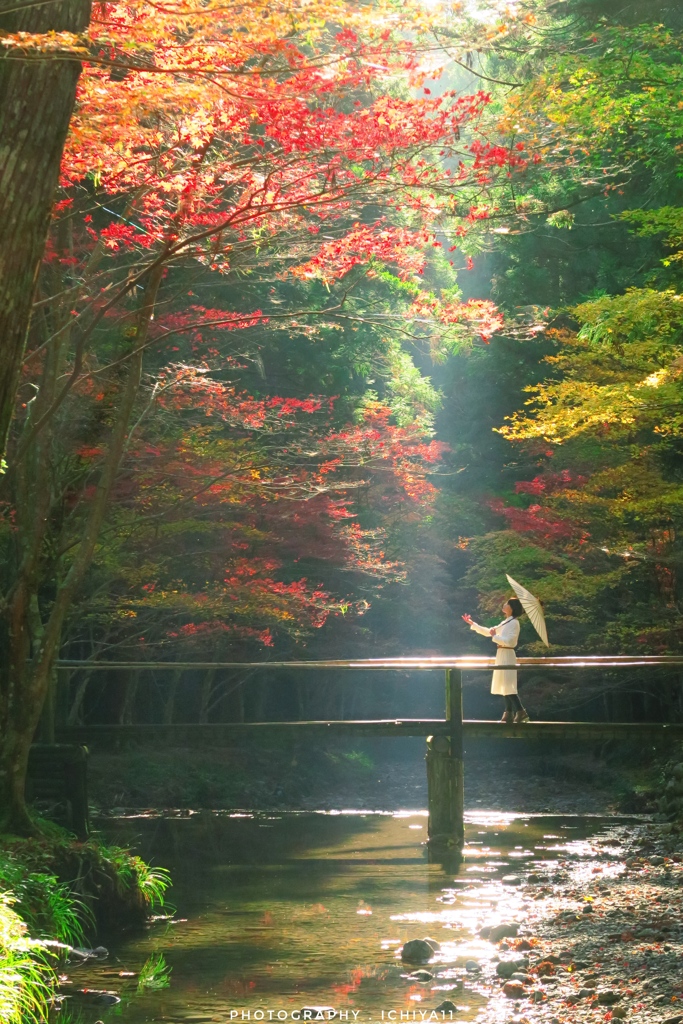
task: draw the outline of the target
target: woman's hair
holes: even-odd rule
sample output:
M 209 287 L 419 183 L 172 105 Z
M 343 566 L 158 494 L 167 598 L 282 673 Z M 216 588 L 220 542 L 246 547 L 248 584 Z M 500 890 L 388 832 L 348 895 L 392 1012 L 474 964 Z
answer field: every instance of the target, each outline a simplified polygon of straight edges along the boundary
M 508 599 L 508 603 L 511 609 L 514 618 L 518 618 L 524 614 L 524 609 L 522 605 L 520 600 L 514 597 Z

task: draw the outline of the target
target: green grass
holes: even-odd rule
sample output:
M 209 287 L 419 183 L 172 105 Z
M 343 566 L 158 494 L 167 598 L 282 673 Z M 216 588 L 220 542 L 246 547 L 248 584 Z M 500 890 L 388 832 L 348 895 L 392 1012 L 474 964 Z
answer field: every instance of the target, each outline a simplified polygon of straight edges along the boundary
M 52 990 L 53 973 L 46 961 L 44 953 L 40 953 L 27 934 L 26 926 L 14 908 L 14 899 L 11 893 L 0 893 L 0 1024 L 29 1024 L 47 1019 L 48 1000 Z
M 170 973 L 171 969 L 166 962 L 163 953 L 159 952 L 151 955 L 140 970 L 137 988 L 139 993 L 146 990 L 160 990 L 169 987 L 170 983 Z
M 150 913 L 155 910 L 163 908 L 166 902 L 166 893 L 172 884 L 169 872 L 164 868 L 151 866 L 127 849 L 109 844 L 99 840 L 97 846 L 99 854 L 113 866 L 121 884 L 139 889 Z
M 55 875 L 44 871 L 29 871 L 25 862 L 10 851 L 0 849 L 0 891 L 8 891 L 12 893 L 15 911 L 27 926 L 33 938 L 55 939 L 76 946 L 85 944 L 85 928 L 92 930 L 93 922 L 92 915 L 86 905 L 74 896 L 68 885 L 60 882 Z
M 164 905 L 170 879 L 166 869 L 151 867 L 128 850 L 106 844 L 93 836 L 84 844 L 56 825 L 40 822 L 41 835 L 27 839 L 9 836 L 0 836 L 0 1024 L 30 1024 L 47 1019 L 48 1005 L 57 976 L 51 966 L 52 954 L 40 940 L 56 939 L 69 945 L 83 946 L 96 936 L 95 909 L 100 919 L 104 904 L 112 911 L 115 926 L 141 925 L 153 910 Z M 165 987 L 169 969 L 158 955 L 146 965 L 146 987 Z

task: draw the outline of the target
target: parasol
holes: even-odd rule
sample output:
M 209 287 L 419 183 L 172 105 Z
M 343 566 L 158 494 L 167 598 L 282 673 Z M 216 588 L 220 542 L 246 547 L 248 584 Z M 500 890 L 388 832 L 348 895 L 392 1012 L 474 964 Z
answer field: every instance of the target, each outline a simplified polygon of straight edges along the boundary
M 534 628 L 539 636 L 546 646 L 549 646 L 547 631 L 544 615 L 543 608 L 539 599 L 509 576 L 506 573 L 506 578 L 520 601 Z

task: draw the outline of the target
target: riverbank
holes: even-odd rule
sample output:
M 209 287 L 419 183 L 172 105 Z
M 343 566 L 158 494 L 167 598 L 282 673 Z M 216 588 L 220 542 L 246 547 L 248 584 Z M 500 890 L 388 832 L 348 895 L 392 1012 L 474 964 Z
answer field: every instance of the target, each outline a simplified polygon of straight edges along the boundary
M 142 748 L 113 753 L 93 752 L 89 768 L 91 798 L 98 813 L 117 814 L 123 809 L 163 808 L 178 809 L 329 810 L 339 808 L 390 810 L 426 808 L 427 798 L 423 740 L 403 739 L 355 745 L 283 744 L 265 750 L 258 747 L 202 750 Z M 655 773 L 651 761 L 642 765 L 642 752 L 619 754 L 569 750 L 540 751 L 508 743 L 473 744 L 465 756 L 465 807 L 526 812 L 584 813 L 646 812 L 655 810 L 653 790 Z
M 629 1019 L 656 1024 L 679 1024 L 683 1019 L 683 975 L 680 970 L 683 953 L 683 836 L 672 824 L 652 823 L 615 827 L 591 843 L 591 864 L 561 862 L 552 877 L 532 870 L 516 876 L 523 905 L 517 937 L 504 939 L 497 944 L 498 952 L 484 970 L 488 998 L 486 1019 L 493 1021 L 510 1012 L 510 1003 L 521 1016 L 513 1019 L 546 1024 L 577 1024 L 584 1021 Z
M 140 858 L 120 847 L 109 845 L 95 838 L 81 843 L 56 826 L 42 821 L 40 834 L 28 838 L 0 836 L 0 1019 L 3 1024 L 24 1024 L 29 1020 L 43 1020 L 59 986 L 59 973 L 68 963 L 106 956 L 105 947 L 91 948 L 103 937 L 144 926 L 153 910 L 161 906 L 170 880 L 165 870 L 151 868 Z

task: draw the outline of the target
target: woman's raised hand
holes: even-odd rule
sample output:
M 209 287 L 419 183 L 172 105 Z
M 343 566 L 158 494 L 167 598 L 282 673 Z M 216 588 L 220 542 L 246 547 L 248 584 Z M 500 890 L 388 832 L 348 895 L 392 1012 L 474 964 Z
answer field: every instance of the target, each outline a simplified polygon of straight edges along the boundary
M 467 624 L 471 625 L 473 621 L 469 613 L 462 614 L 462 618 Z

